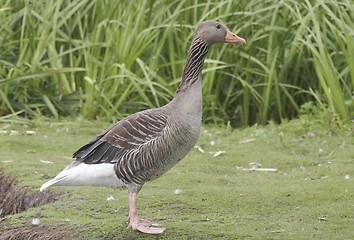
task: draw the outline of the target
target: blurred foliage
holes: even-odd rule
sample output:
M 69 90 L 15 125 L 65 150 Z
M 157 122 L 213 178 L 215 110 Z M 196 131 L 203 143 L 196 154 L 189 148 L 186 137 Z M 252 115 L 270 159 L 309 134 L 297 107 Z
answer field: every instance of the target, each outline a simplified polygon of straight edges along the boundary
M 247 40 L 247 46 L 218 45 L 212 47 L 204 67 L 203 77 L 204 113 L 203 122 L 208 123 L 223 124 L 229 122 L 234 126 L 266 123 L 271 120 L 277 122 L 297 116 L 303 103 L 312 102 L 321 109 L 328 109 L 345 121 L 351 120 L 353 112 L 354 58 L 354 9 L 352 1 L 346 0 L 334 1 L 314 0 L 297 1 L 255 0 L 227 1 L 195 1 L 180 0 L 168 1 L 58 0 L 18 1 L 0 0 L 0 95 L 0 116 L 19 115 L 31 118 L 42 115 L 57 117 L 82 115 L 86 119 L 100 118 L 115 121 L 139 110 L 161 106 L 171 99 L 180 80 L 186 55 L 196 24 L 208 19 L 217 19 L 225 23 L 230 29 Z

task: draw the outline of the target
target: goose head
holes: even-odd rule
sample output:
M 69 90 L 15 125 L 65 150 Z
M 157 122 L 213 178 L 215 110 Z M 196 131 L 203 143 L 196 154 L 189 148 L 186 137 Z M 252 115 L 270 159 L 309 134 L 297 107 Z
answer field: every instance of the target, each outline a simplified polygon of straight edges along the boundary
M 200 24 L 197 28 L 196 33 L 196 37 L 198 37 L 203 41 L 209 45 L 211 45 L 217 43 L 221 43 L 225 42 L 231 44 L 245 44 L 246 40 L 238 36 L 232 32 L 224 25 L 216 21 L 205 21 Z

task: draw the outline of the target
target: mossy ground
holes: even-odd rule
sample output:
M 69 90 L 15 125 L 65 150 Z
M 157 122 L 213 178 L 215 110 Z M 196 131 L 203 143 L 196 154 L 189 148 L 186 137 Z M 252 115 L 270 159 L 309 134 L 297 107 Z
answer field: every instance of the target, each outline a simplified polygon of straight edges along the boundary
M 145 185 L 139 195 L 139 212 L 142 217 L 162 223 L 167 229 L 166 233 L 160 236 L 149 236 L 126 229 L 126 219 L 128 210 L 127 197 L 127 190 L 117 190 L 109 188 L 85 187 L 58 187 L 51 190 L 65 191 L 63 199 L 52 204 L 33 208 L 27 211 L 0 219 L 3 230 L 27 228 L 31 227 L 32 231 L 49 232 L 59 229 L 78 239 L 331 239 L 354 239 L 354 207 L 353 203 L 354 151 L 353 124 L 340 127 L 309 118 L 300 119 L 279 125 L 270 124 L 265 127 L 251 127 L 243 129 L 204 127 L 198 144 L 206 153 L 202 153 L 197 149 L 193 149 L 185 159 L 160 178 Z M 36 192 L 44 182 L 53 177 L 72 161 L 71 155 L 76 149 L 90 140 L 110 124 L 105 122 L 63 119 L 59 122 L 48 120 L 33 121 L 26 124 L 0 123 L 0 166 L 4 171 L 17 177 L 20 186 L 27 186 Z M 261 168 L 277 168 L 278 172 L 246 171 L 252 162 L 261 164 Z M 39 225 L 30 226 L 33 218 L 40 219 Z M 226 151 L 215 158 L 211 152 Z

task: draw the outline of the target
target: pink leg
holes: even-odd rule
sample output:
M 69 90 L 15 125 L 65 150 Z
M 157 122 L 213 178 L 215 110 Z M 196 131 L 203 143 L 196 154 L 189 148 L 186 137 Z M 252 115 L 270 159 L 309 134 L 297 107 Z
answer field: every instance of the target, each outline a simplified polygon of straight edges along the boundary
M 128 228 L 132 228 L 133 230 L 137 230 L 144 233 L 151 234 L 162 234 L 165 230 L 165 228 L 157 228 L 153 226 L 160 226 L 159 224 L 151 222 L 150 221 L 139 218 L 138 214 L 137 213 L 137 193 L 133 193 L 129 192 L 129 206 L 130 206 L 128 219 L 129 223 Z

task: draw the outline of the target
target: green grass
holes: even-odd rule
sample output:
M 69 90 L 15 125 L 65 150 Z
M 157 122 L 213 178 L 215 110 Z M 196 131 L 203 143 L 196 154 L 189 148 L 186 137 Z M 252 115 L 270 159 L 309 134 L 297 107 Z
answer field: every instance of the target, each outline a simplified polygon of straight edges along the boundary
M 354 108 L 353 94 L 354 76 L 354 12 L 351 0 L 329 1 L 296 1 L 257 0 L 227 1 L 197 0 L 128 1 L 73 0 L 23 1 L 3 0 L 0 11 L 0 116 L 15 115 L 34 118 L 44 115 L 56 118 L 63 116 L 82 116 L 87 119 L 103 119 L 112 121 L 143 109 L 161 106 L 171 99 L 180 79 L 189 45 L 197 24 L 206 19 L 219 19 L 235 32 L 247 40 L 247 46 L 218 45 L 212 47 L 204 68 L 203 84 L 205 123 L 223 124 L 230 122 L 232 126 L 242 126 L 294 118 L 298 115 L 302 105 L 308 102 L 314 102 L 323 109 L 329 109 L 346 122 L 352 119 Z
M 51 229 L 58 227 L 66 229 L 71 232 L 79 231 L 82 239 L 333 239 L 352 239 L 354 230 L 353 181 L 354 172 L 353 163 L 354 157 L 353 124 L 338 126 L 329 113 L 316 117 L 305 115 L 295 121 L 285 122 L 281 126 L 270 124 L 265 127 L 254 126 L 242 129 L 204 127 L 198 144 L 207 152 L 226 151 L 217 157 L 210 153 L 202 153 L 195 149 L 181 162 L 160 178 L 145 185 L 139 195 L 139 211 L 142 217 L 162 223 L 168 230 L 160 237 L 143 235 L 126 229 L 126 220 L 128 209 L 127 192 L 106 188 L 82 187 L 59 187 L 51 189 L 64 191 L 64 198 L 56 203 L 32 209 L 28 211 L 1 219 L 0 224 L 13 226 L 30 225 L 32 218 L 37 217 L 41 220 L 40 227 Z M 84 144 L 109 125 L 108 122 L 65 119 L 60 122 L 49 120 L 24 121 L 16 123 L 1 123 L 0 128 L 2 132 L 0 136 L 0 165 L 5 171 L 18 177 L 20 186 L 28 186 L 36 192 L 43 183 L 54 176 L 71 162 L 70 156 L 79 147 Z M 241 168 L 249 168 L 251 162 L 260 163 L 263 168 L 277 168 L 278 172 L 268 172 L 246 171 Z M 35 130 L 35 135 L 26 135 L 25 130 Z M 18 131 L 19 135 L 9 134 L 11 130 Z M 54 163 L 44 164 L 39 160 L 47 160 Z M 111 201 L 105 200 L 111 195 L 115 199 Z M 176 189 L 182 190 L 180 194 L 175 194 Z

